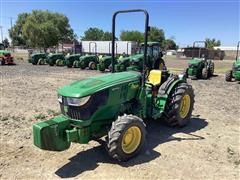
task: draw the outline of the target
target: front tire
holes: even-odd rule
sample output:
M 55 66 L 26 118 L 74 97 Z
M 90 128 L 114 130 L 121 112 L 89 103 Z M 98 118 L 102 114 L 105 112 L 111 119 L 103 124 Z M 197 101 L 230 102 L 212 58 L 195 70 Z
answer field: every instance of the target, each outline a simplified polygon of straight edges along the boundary
M 230 70 L 226 72 L 225 79 L 227 82 L 231 82 L 232 80 L 232 71 Z
M 165 113 L 164 121 L 165 121 L 167 125 L 172 126 L 179 126 L 181 127 L 186 125 L 189 121 L 191 117 L 194 105 L 194 92 L 192 86 L 186 83 L 180 83 L 175 87 L 169 96 L 168 99 L 166 108 Z
M 117 120 L 112 123 L 112 126 L 108 134 L 108 141 L 107 145 L 109 154 L 111 157 L 120 161 L 126 161 L 135 156 L 139 153 L 143 146 L 145 141 L 146 135 L 146 126 L 143 121 L 143 120 L 136 116 L 130 115 L 123 115 L 125 116 L 120 116 Z
M 214 70 L 215 66 L 214 68 L 214 64 L 215 63 L 211 62 L 210 67 L 210 76 L 213 76 L 214 74 Z
M 207 68 L 203 68 L 202 71 L 202 78 L 204 79 L 208 79 L 208 73 L 209 75 L 208 70 Z

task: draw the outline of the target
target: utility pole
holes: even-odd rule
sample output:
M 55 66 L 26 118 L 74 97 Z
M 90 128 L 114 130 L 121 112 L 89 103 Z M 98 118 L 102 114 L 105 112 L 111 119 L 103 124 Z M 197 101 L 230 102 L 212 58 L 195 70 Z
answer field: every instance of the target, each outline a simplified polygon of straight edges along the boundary
M 1 40 L 3 43 L 3 29 L 2 31 L 3 26 L 0 26 L 1 34 Z

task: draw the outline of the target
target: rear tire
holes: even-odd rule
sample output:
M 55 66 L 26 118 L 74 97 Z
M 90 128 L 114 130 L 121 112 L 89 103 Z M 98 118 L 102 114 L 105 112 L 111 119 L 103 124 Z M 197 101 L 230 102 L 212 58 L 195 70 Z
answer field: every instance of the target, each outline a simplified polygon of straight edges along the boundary
M 96 70 L 97 66 L 95 62 L 90 62 L 89 65 L 89 69 L 92 70 Z
M 209 75 L 208 70 L 207 68 L 203 68 L 202 71 L 202 78 L 204 79 L 208 79 L 208 73 Z
M 230 70 L 226 72 L 225 79 L 227 82 L 231 82 L 232 80 L 232 70 Z
M 181 127 L 186 125 L 189 121 L 191 117 L 194 105 L 194 92 L 192 86 L 186 83 L 181 83 L 177 85 L 170 94 L 168 98 L 167 104 L 165 112 L 165 117 L 163 118 L 167 125 L 172 126 L 179 126 Z
M 146 126 L 143 121 L 143 120 L 136 116 L 130 115 L 126 115 L 122 116 L 119 116 L 117 120 L 112 123 L 112 127 L 108 133 L 108 139 L 107 146 L 109 154 L 111 157 L 120 161 L 126 161 L 135 156 L 139 153 L 143 146 L 145 141 L 146 135 Z

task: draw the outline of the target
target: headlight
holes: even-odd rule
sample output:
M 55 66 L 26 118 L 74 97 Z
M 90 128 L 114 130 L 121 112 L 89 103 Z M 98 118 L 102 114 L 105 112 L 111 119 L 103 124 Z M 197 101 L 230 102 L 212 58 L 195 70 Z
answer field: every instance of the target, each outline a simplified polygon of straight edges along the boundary
M 58 95 L 58 100 L 61 104 L 63 102 L 62 97 L 63 96 Z
M 87 97 L 79 98 L 67 98 L 67 104 L 71 106 L 81 106 L 85 104 L 86 102 L 87 104 L 87 102 L 90 98 L 90 96 L 85 96 Z

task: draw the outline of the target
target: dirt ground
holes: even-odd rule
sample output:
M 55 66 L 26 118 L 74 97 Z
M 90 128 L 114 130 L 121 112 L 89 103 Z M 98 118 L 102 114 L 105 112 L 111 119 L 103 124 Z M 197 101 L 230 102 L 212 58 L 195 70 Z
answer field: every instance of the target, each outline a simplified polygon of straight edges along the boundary
M 104 179 L 196 179 L 239 179 L 240 149 L 240 84 L 236 82 L 227 83 L 224 79 L 224 74 L 219 73 L 210 80 L 188 81 L 194 87 L 195 93 L 195 107 L 193 112 L 193 116 L 188 126 L 181 128 L 173 128 L 167 127 L 158 122 L 149 122 L 147 127 L 148 131 L 147 141 L 144 149 L 139 156 L 125 163 L 119 163 L 109 158 L 103 147 L 95 141 L 85 145 L 73 144 L 69 149 L 63 152 L 50 152 L 41 150 L 33 146 L 32 133 L 32 123 L 43 120 L 47 117 L 55 115 L 59 112 L 59 106 L 57 100 L 56 89 L 75 80 L 98 74 L 98 72 L 94 71 L 75 69 L 68 69 L 64 67 L 34 66 L 21 61 L 17 61 L 18 65 L 0 67 L 0 171 L 0 179 L 57 179 L 61 178 Z M 178 71 L 185 68 L 187 61 L 178 61 L 168 60 L 167 66 Z M 217 72 L 221 72 L 226 69 L 231 68 L 231 63 L 227 62 L 216 62 Z

